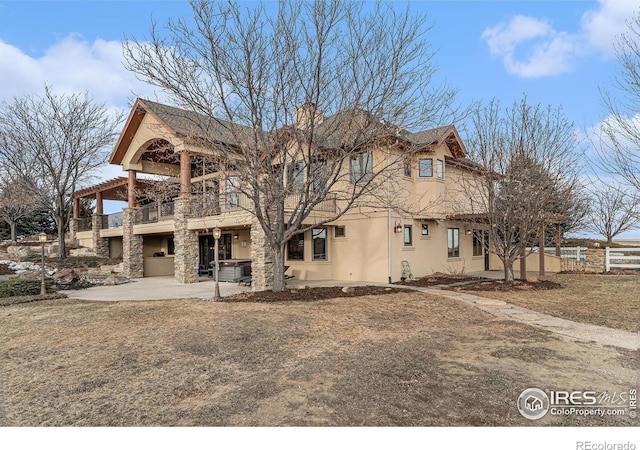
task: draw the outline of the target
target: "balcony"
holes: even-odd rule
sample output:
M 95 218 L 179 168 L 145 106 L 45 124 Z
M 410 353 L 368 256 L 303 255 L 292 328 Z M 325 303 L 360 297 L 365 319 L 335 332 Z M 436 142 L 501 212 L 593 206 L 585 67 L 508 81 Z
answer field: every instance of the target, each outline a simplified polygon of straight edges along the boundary
M 174 203 L 172 202 L 159 204 L 155 203 L 143 206 L 136 211 L 135 220 L 135 224 L 142 224 L 155 223 L 167 220 L 172 220 L 174 215 Z

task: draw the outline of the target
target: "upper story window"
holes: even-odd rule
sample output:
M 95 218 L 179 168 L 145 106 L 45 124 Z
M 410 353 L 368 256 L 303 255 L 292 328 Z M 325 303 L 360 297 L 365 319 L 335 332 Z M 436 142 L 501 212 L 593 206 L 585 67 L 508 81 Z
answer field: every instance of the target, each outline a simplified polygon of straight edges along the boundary
M 424 236 L 428 236 L 429 234 L 429 229 L 428 224 L 422 224 L 421 227 L 421 235 Z
M 427 159 L 420 159 L 419 162 L 419 176 L 422 177 L 433 177 L 433 159 L 429 158 Z
M 403 161 L 403 172 L 404 176 L 409 177 L 413 176 L 412 175 L 412 160 L 410 157 L 406 157 Z
M 373 157 L 371 152 L 365 152 L 352 156 L 350 162 L 350 179 L 351 183 L 364 182 L 370 181 L 373 177 Z
M 227 207 L 231 208 L 239 206 L 240 200 L 240 177 L 236 176 L 227 177 L 225 186 Z
M 436 163 L 436 168 L 437 178 L 440 179 L 444 179 L 444 161 L 439 159 L 438 159 Z
M 291 183 L 292 187 L 296 190 L 301 190 L 304 186 L 304 167 L 303 163 L 299 162 L 295 162 L 287 165 L 287 183 Z
M 337 238 L 342 238 L 346 237 L 346 226 L 342 225 L 336 225 L 334 228 L 334 237 Z

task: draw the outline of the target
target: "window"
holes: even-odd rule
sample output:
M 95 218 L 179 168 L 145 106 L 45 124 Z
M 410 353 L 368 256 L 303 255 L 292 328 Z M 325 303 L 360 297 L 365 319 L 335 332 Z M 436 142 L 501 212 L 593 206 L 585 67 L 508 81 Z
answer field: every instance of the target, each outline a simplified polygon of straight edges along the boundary
M 174 239 L 173 237 L 169 237 L 168 239 L 167 237 L 167 254 L 170 255 L 174 255 L 175 253 L 175 246 Z
M 442 160 L 437 160 L 436 170 L 438 179 L 444 179 L 444 161 Z
M 342 238 L 346 237 L 346 226 L 335 226 L 334 229 L 334 237 L 337 238 Z
M 314 261 L 327 261 L 327 228 L 313 228 L 312 230 L 313 258 Z
M 413 176 L 412 175 L 412 160 L 410 157 L 406 157 L 403 162 L 404 168 L 404 176 L 409 177 Z
M 299 162 L 288 164 L 287 169 L 287 184 L 291 183 L 292 189 L 299 191 L 304 187 L 304 165 Z
M 226 178 L 226 200 L 228 208 L 234 208 L 239 206 L 240 198 L 239 187 L 240 189 L 240 178 L 237 176 L 231 176 Z
M 304 261 L 304 233 L 301 233 L 294 236 L 289 240 L 287 244 L 288 254 L 288 260 L 293 260 Z
M 459 228 L 448 228 L 448 238 L 447 242 L 448 246 L 448 257 L 451 258 L 460 257 L 459 236 Z
M 429 159 L 420 159 L 419 162 L 419 176 L 422 177 L 433 177 L 433 161 L 430 157 Z
M 483 254 L 482 230 L 473 230 L 473 256 L 482 256 Z
M 404 225 L 404 246 L 412 246 L 412 226 L 410 225 Z
M 421 229 L 421 236 L 427 236 L 429 235 L 429 231 L 428 224 L 422 224 Z
M 313 180 L 312 182 L 314 192 L 326 192 L 328 189 L 327 182 L 328 184 L 328 178 L 326 161 L 316 161 L 316 163 L 312 165 L 312 174 Z
M 371 180 L 373 176 L 373 171 L 372 167 L 373 159 L 371 152 L 366 152 L 358 155 L 352 156 L 350 163 L 350 174 L 351 183 L 355 183 L 363 181 L 366 182 Z

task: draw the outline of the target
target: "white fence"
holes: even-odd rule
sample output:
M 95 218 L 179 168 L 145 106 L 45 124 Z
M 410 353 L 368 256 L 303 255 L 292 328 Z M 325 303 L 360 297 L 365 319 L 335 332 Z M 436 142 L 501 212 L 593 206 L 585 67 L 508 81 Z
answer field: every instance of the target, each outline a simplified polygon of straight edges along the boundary
M 608 273 L 612 268 L 631 269 L 640 269 L 640 248 L 618 248 L 612 249 L 607 246 L 605 256 L 605 269 Z

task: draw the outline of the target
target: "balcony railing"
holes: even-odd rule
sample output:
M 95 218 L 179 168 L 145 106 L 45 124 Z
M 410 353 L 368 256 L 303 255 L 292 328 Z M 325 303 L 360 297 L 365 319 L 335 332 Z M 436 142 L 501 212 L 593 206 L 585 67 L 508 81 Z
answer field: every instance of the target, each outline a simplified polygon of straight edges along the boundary
M 135 223 L 140 224 L 155 223 L 160 221 L 171 220 L 174 214 L 174 202 L 164 203 L 159 205 L 155 203 L 153 204 L 143 206 L 136 211 Z
M 123 226 L 123 212 L 114 213 L 104 216 L 103 217 L 103 224 L 102 222 L 103 229 L 107 229 L 118 228 Z
M 246 195 L 239 193 L 229 193 L 219 195 L 215 197 L 194 197 L 190 204 L 191 217 L 201 217 L 216 216 L 220 214 L 252 209 L 253 204 Z
M 92 217 L 85 217 L 77 219 L 77 230 L 78 232 L 91 231 L 93 227 L 92 226 Z

